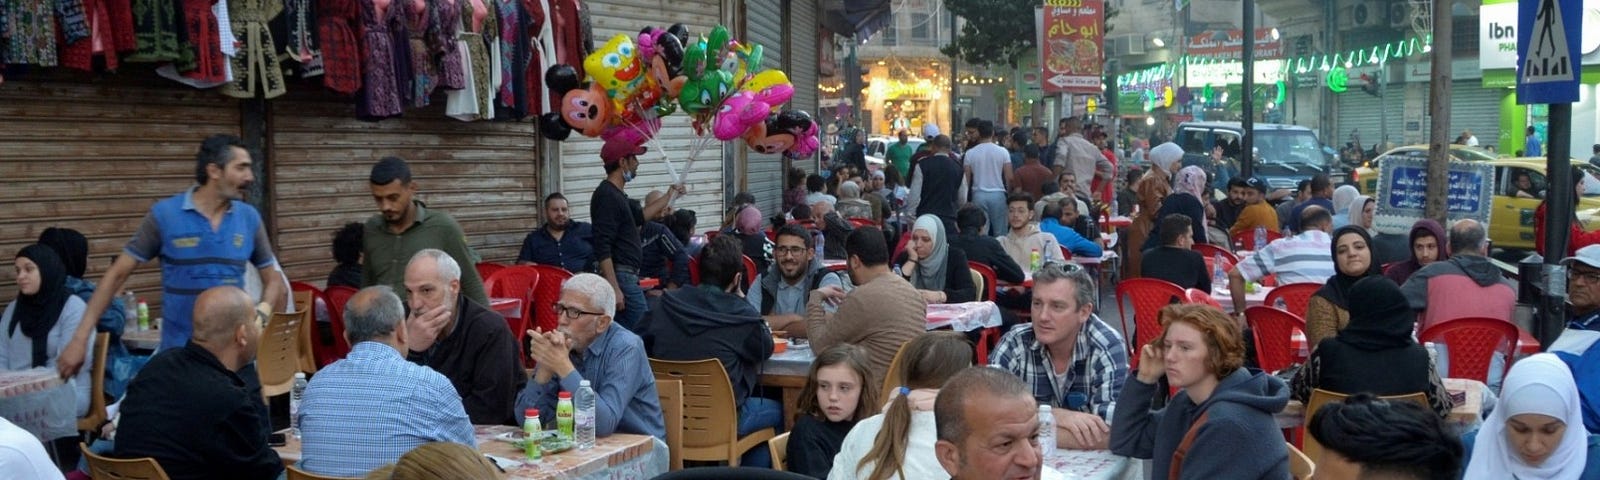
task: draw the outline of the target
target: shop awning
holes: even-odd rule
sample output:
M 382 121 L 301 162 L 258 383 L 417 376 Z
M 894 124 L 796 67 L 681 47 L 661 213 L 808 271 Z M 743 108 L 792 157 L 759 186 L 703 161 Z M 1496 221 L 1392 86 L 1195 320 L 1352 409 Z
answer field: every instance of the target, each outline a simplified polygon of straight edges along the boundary
M 840 35 L 849 36 L 853 35 L 857 40 L 866 39 L 892 21 L 890 0 L 823 0 L 824 13 L 821 20 L 825 28 Z

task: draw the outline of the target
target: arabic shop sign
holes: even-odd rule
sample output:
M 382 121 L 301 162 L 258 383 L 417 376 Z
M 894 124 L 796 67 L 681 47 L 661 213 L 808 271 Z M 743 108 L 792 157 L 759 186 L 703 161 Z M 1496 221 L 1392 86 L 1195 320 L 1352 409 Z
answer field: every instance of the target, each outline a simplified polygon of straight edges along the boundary
M 1043 70 L 1043 90 L 1044 94 L 1067 93 L 1099 94 L 1101 90 L 1104 60 L 1103 43 L 1103 0 L 1046 0 L 1043 7 L 1035 10 L 1040 60 Z
M 1378 207 L 1374 228 L 1381 232 L 1403 234 L 1418 220 L 1423 218 L 1427 197 L 1427 158 L 1392 156 L 1386 156 L 1379 162 Z M 1448 166 L 1447 197 L 1447 217 L 1449 221 L 1470 218 L 1488 224 L 1493 192 L 1493 166 L 1486 163 L 1451 161 Z
M 1185 53 L 1194 56 L 1227 59 L 1242 59 L 1243 31 L 1238 29 L 1224 31 L 1220 30 L 1205 32 L 1185 38 Z M 1272 39 L 1270 28 L 1260 28 L 1255 30 L 1254 57 L 1258 59 L 1271 58 L 1280 58 L 1284 56 L 1284 49 L 1282 39 Z
M 1516 69 L 1517 51 L 1518 5 L 1516 0 L 1485 0 L 1480 8 L 1479 51 L 1479 67 L 1483 70 L 1500 69 Z M 1583 7 L 1581 15 L 1582 43 L 1579 47 L 1581 65 L 1600 65 L 1600 0 L 1583 0 Z M 1577 17 L 1579 14 L 1569 14 L 1568 17 Z
M 1207 64 L 1192 64 L 1187 67 L 1188 71 L 1186 79 L 1189 86 L 1211 85 L 1238 85 L 1243 83 L 1243 71 L 1241 62 L 1224 62 Z M 1254 67 L 1254 81 L 1257 85 L 1274 83 L 1285 79 L 1282 66 L 1284 61 L 1280 59 L 1256 61 Z

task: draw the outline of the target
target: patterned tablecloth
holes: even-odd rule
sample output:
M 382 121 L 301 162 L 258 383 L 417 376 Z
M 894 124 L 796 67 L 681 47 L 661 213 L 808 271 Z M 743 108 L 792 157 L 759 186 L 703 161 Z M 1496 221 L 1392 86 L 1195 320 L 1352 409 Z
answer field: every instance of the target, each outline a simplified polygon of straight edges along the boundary
M 509 442 L 498 438 L 505 434 L 520 436 L 522 431 L 515 427 L 495 425 L 476 425 L 475 430 L 479 450 L 495 461 L 511 480 L 557 479 L 610 480 L 649 479 L 666 472 L 670 462 L 664 443 L 650 436 L 626 434 L 617 434 L 597 439 L 596 446 L 587 450 L 574 449 L 554 454 L 545 454 L 541 460 L 533 461 L 525 460 L 524 452 Z M 291 439 L 287 445 L 275 448 L 285 463 L 294 463 L 302 459 L 298 440 Z
M 1233 312 L 1233 306 L 1231 294 L 1226 283 L 1219 284 L 1213 284 L 1212 297 L 1220 303 L 1226 311 Z M 1246 307 L 1250 307 L 1263 305 L 1267 296 L 1275 287 L 1259 286 L 1254 293 L 1246 293 Z
M 1057 449 L 1051 458 L 1046 461 L 1046 468 L 1041 476 L 1042 480 L 1112 480 L 1129 478 L 1131 460 L 1127 457 L 1118 456 L 1107 450 L 1075 450 Z
M 927 306 L 926 329 L 930 331 L 948 327 L 953 330 L 965 332 L 990 327 L 997 327 L 1002 325 L 1000 310 L 995 303 L 986 301 L 948 304 L 931 304 Z
M 75 397 L 72 384 L 62 380 L 54 368 L 36 368 L 19 371 L 0 371 L 0 416 L 44 440 L 73 436 L 76 432 Z

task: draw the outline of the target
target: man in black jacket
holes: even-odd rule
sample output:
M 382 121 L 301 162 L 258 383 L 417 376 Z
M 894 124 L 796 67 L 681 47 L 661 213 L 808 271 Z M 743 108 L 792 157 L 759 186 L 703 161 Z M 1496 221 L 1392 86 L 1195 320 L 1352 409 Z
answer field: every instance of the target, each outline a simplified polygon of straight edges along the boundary
M 668 291 L 653 304 L 639 330 L 651 358 L 667 360 L 698 360 L 714 358 L 722 362 L 732 386 L 739 415 L 738 434 L 742 436 L 761 429 L 782 426 L 782 407 L 775 401 L 750 395 L 757 384 L 760 365 L 772 355 L 774 346 L 770 330 L 755 308 L 738 294 L 745 283 L 741 244 L 730 236 L 718 236 L 702 250 L 699 264 L 701 285 Z M 771 461 L 767 447 L 759 446 L 747 452 L 741 459 L 741 465 L 770 467 Z
M 981 263 L 992 268 L 999 280 L 1011 283 L 1022 283 L 1025 279 L 1024 272 L 1006 252 L 996 238 L 980 234 L 987 226 L 987 217 L 985 212 L 974 204 L 964 205 L 957 213 L 956 218 L 959 232 L 947 238 L 950 245 L 963 251 L 969 261 Z

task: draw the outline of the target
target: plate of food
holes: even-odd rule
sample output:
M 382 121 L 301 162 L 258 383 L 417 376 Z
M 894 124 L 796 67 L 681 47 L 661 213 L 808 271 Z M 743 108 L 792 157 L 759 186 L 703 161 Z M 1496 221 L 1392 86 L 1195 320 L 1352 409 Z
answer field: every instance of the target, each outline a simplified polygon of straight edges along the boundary
M 559 453 L 576 447 L 574 441 L 560 436 L 556 430 L 546 430 L 538 433 L 533 438 L 540 446 L 541 452 L 545 454 Z M 495 440 L 509 443 L 518 449 L 525 449 L 525 443 L 527 439 L 522 432 L 505 432 L 494 436 Z

